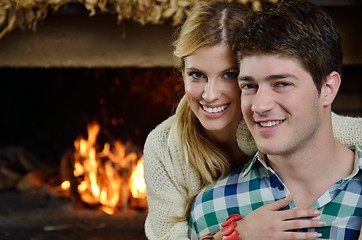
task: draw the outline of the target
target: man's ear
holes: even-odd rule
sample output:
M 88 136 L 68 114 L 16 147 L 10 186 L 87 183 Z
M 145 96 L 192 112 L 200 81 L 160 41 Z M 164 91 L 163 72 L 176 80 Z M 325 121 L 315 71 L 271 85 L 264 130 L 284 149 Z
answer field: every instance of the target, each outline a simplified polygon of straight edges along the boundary
M 326 106 L 331 105 L 335 98 L 338 92 L 341 82 L 341 77 L 339 73 L 335 71 L 333 71 L 327 76 L 325 81 L 322 86 L 321 91 L 321 96 L 323 104 L 323 106 Z

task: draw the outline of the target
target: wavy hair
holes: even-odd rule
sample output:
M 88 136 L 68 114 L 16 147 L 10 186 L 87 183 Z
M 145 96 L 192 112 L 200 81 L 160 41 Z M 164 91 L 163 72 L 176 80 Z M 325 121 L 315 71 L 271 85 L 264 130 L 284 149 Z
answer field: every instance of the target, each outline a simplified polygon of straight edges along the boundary
M 244 20 L 249 11 L 247 7 L 240 3 L 232 2 L 201 2 L 194 7 L 186 20 L 177 33 L 177 38 L 174 42 L 174 55 L 179 60 L 180 72 L 184 71 L 184 59 L 198 49 L 205 46 L 213 46 L 221 44 L 226 44 L 232 47 L 233 42 L 239 30 L 244 24 Z M 201 189 L 213 183 L 217 180 L 227 175 L 231 171 L 229 154 L 221 149 L 209 138 L 197 117 L 192 111 L 185 96 L 183 96 L 179 103 L 175 113 L 175 122 L 172 127 L 171 131 L 176 131 L 182 151 L 188 163 L 195 167 L 200 174 L 201 180 Z M 190 199 L 185 218 L 187 217 L 194 197 L 189 195 Z

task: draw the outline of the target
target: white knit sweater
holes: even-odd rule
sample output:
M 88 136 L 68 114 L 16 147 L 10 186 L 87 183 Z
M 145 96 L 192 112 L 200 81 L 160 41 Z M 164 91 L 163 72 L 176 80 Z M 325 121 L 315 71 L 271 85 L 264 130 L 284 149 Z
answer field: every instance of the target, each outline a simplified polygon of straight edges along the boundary
M 173 219 L 177 216 L 183 216 L 189 196 L 196 194 L 200 186 L 200 175 L 193 166 L 188 165 L 181 150 L 176 134 L 169 130 L 174 119 L 173 115 L 151 131 L 147 138 L 144 148 L 144 174 L 147 187 L 147 196 L 149 208 L 145 224 L 145 229 L 146 235 L 149 240 L 188 240 L 188 225 L 187 221 L 178 222 Z M 345 117 L 332 113 L 332 119 L 335 137 L 347 146 L 357 145 L 362 146 L 362 118 Z M 237 131 L 237 138 L 240 148 L 248 154 L 253 155 L 256 150 L 255 144 L 244 122 L 240 122 Z

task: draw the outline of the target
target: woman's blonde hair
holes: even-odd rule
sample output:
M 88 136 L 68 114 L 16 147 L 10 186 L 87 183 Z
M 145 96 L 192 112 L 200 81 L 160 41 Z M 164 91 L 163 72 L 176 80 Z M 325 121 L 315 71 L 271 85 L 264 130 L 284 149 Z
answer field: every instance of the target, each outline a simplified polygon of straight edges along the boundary
M 204 46 L 212 46 L 220 44 L 225 44 L 231 47 L 238 31 L 244 24 L 244 20 L 248 12 L 247 8 L 242 3 L 218 2 L 202 2 L 196 5 L 191 11 L 189 16 L 179 30 L 177 39 L 174 42 L 174 54 L 180 62 L 180 71 L 184 71 L 184 58 L 190 55 L 196 50 Z M 175 115 L 175 122 L 172 131 L 176 131 L 179 138 L 180 146 L 185 154 L 188 163 L 194 166 L 200 174 L 201 178 L 201 186 L 200 190 L 204 187 L 223 177 L 230 172 L 230 156 L 216 145 L 206 134 L 200 122 L 192 111 L 185 96 L 183 96 L 178 105 Z M 190 196 L 190 206 L 194 196 Z M 186 212 L 187 218 L 189 209 Z

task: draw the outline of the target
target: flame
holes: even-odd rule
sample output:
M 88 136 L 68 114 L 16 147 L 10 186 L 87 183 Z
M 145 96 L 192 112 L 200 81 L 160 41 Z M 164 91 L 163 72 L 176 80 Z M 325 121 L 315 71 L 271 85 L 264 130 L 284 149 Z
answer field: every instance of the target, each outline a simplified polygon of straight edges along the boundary
M 97 151 L 97 136 L 100 130 L 100 126 L 96 123 L 91 123 L 87 125 L 88 139 L 80 138 L 74 141 L 75 152 L 74 155 L 74 168 L 73 175 L 79 179 L 79 183 L 77 187 L 78 192 L 82 200 L 88 204 L 95 205 L 99 204 L 104 212 L 108 214 L 113 214 L 119 208 L 127 208 L 131 192 L 134 199 L 146 199 L 146 189 L 143 174 L 143 157 L 139 157 L 135 152 L 127 152 L 127 147 L 119 141 L 114 141 L 112 150 L 109 143 L 104 144 L 102 151 Z M 62 189 L 70 189 L 70 182 L 67 180 L 62 183 Z
M 142 158 L 138 161 L 137 165 L 132 173 L 130 180 L 130 187 L 132 195 L 135 198 L 145 199 L 146 197 L 146 185 L 144 179 L 144 173 L 143 162 L 143 158 Z
M 62 189 L 66 190 L 70 189 L 71 183 L 70 185 L 70 181 L 66 180 L 67 181 L 62 182 L 61 187 Z

